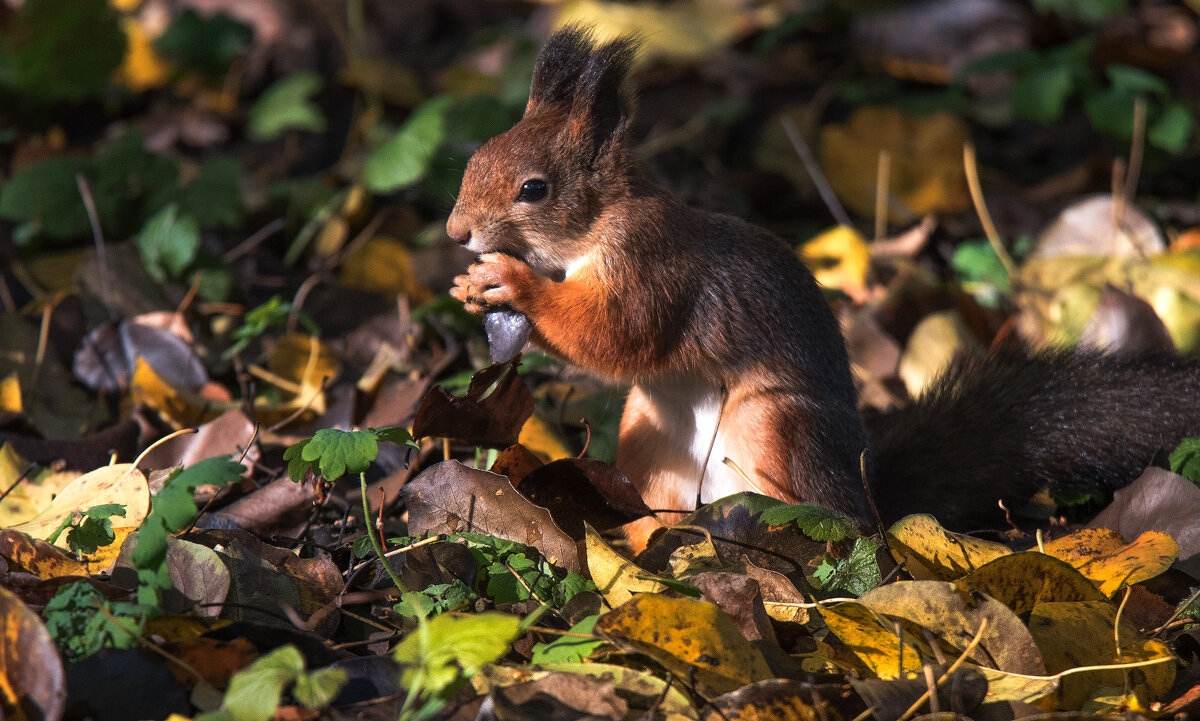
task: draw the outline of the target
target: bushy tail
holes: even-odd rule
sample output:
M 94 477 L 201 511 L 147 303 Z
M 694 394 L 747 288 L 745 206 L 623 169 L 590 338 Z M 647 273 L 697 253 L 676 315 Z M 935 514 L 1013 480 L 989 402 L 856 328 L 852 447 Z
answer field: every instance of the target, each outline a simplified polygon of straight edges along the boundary
M 872 425 L 873 490 L 880 513 L 887 523 L 910 513 L 931 512 L 947 527 L 963 530 L 1006 527 L 997 500 L 1020 504 L 1046 485 L 1067 490 L 1115 489 L 1134 480 L 1161 448 L 1173 449 L 1183 437 L 1200 436 L 1200 359 L 1161 356 L 1133 358 L 1077 351 L 1025 356 L 998 354 L 970 359 L 947 374 L 928 392 L 905 409 L 878 418 Z

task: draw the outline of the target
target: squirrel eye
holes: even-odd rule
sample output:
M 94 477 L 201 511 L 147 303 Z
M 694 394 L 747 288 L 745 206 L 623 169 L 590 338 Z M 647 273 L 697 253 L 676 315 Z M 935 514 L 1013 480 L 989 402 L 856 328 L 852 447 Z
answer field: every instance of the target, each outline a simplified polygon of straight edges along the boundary
M 548 185 L 545 180 L 535 178 L 524 182 L 521 187 L 516 200 L 520 202 L 530 203 L 539 201 L 545 198 L 548 193 Z

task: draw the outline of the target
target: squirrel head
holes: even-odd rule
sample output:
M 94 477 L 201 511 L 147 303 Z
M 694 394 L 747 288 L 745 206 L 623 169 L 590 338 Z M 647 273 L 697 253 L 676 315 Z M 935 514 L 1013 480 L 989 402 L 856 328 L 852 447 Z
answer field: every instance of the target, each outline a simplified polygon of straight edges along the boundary
M 633 102 L 624 82 L 636 51 L 636 42 L 628 38 L 598 44 L 588 29 L 572 26 L 555 33 L 540 52 L 535 64 L 530 95 L 523 117 L 514 127 L 484 144 L 469 161 L 456 204 L 446 224 L 450 238 L 478 253 L 501 252 L 520 258 L 544 276 L 559 276 L 589 249 L 588 231 L 605 207 L 629 192 L 636 166 L 625 142 L 633 116 Z

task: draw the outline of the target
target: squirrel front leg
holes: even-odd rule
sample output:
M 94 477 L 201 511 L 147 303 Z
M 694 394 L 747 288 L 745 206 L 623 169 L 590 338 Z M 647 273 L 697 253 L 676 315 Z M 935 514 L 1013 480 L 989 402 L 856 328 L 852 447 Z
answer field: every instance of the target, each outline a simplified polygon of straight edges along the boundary
M 571 362 L 612 377 L 626 377 L 653 367 L 662 361 L 661 354 L 653 345 L 654 334 L 641 325 L 635 312 L 622 313 L 590 267 L 584 267 L 562 281 L 554 281 L 538 274 L 520 259 L 506 254 L 486 253 L 463 275 L 457 276 L 451 296 L 463 302 L 467 312 L 480 314 L 502 307 L 510 308 L 526 315 L 531 323 L 533 340 L 548 351 Z

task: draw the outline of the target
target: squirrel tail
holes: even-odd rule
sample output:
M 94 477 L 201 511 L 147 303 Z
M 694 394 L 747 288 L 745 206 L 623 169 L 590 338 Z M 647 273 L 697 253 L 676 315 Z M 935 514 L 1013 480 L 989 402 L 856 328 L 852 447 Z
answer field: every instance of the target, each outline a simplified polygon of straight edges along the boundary
M 1200 360 L 1173 356 L 1129 357 L 1092 352 L 1072 351 L 1024 355 L 1001 353 L 969 358 L 942 377 L 931 390 L 905 408 L 869 421 L 872 444 L 872 488 L 882 519 L 888 523 L 908 514 L 936 508 L 941 524 L 960 530 L 1004 527 L 1004 514 L 996 501 L 1020 504 L 1045 486 L 1066 493 L 1116 489 L 1133 481 L 1161 449 L 1172 450 L 1184 437 L 1200 435 Z

